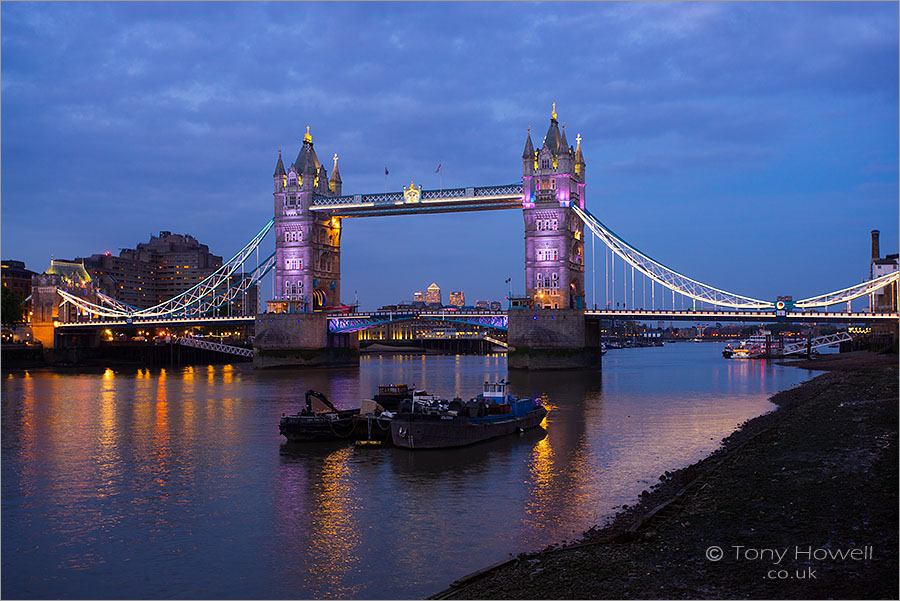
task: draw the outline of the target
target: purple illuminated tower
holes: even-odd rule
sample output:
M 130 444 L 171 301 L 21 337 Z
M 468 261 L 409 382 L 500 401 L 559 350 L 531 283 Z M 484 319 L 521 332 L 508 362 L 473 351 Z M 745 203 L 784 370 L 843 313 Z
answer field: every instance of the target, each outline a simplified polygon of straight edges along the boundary
M 274 204 L 276 247 L 275 295 L 270 304 L 270 311 L 308 311 L 319 307 L 340 305 L 340 248 L 341 226 L 340 219 L 318 214 L 310 210 L 313 198 L 320 196 L 340 196 L 342 184 L 335 154 L 333 171 L 329 180 L 327 170 L 319 163 L 308 126 L 302 146 L 294 163 L 285 171 L 280 151 L 274 174 Z
M 580 134 L 577 138 L 577 147 L 573 148 L 566 143 L 565 124 L 560 132 L 554 103 L 549 129 L 539 150 L 535 151 L 529 131 L 523 155 L 523 186 L 524 194 L 523 213 L 525 229 L 525 276 L 526 296 L 532 301 L 535 308 L 584 309 L 584 246 L 583 223 L 570 207 L 577 202 L 580 208 L 585 208 L 585 165 L 580 146 Z

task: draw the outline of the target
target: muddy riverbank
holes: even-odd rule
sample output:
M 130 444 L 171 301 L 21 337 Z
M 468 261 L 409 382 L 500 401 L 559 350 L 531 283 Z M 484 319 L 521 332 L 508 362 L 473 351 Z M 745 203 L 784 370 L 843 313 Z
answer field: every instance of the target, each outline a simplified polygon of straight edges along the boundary
M 722 443 L 721 449 L 702 461 L 675 472 L 661 475 L 659 484 L 642 494 L 640 503 L 623 509 L 606 528 L 588 531 L 578 542 L 519 557 L 458 581 L 435 598 L 523 599 L 534 598 L 898 598 L 898 445 L 898 356 L 856 352 L 790 364 L 827 372 L 771 399 L 780 408 L 750 421 Z

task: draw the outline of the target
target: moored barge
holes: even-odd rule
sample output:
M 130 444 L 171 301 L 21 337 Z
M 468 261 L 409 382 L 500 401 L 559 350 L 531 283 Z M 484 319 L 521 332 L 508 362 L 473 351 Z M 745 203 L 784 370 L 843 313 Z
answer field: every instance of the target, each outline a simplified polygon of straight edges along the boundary
M 417 405 L 413 403 L 411 412 L 402 412 L 394 416 L 391 422 L 391 439 L 396 446 L 412 449 L 431 449 L 463 446 L 529 429 L 539 426 L 548 412 L 539 398 L 517 398 L 508 393 L 508 382 L 501 381 L 495 383 L 485 382 L 483 393 L 466 403 L 457 398 L 446 404 Z

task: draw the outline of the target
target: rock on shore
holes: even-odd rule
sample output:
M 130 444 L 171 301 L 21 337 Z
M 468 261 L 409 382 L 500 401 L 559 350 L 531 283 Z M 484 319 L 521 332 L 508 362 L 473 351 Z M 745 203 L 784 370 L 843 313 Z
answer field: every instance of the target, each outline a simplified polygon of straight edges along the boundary
M 462 579 L 436 598 L 484 599 L 631 598 L 898 598 L 898 356 L 852 353 L 817 359 L 801 367 L 832 370 L 771 399 L 780 409 L 751 420 L 726 440 L 721 449 L 699 463 L 661 477 L 661 483 L 602 530 L 586 532 L 580 542 L 519 557 L 471 578 Z

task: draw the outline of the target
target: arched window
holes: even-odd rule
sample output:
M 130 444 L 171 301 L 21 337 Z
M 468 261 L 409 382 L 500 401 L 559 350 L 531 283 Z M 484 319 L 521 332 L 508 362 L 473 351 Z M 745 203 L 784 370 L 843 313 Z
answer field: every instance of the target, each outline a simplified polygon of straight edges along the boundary
M 554 289 L 560 288 L 559 287 L 559 277 L 557 273 L 553 273 L 551 277 L 551 282 L 550 287 Z
M 542 273 L 538 273 L 536 276 L 536 283 L 537 281 L 536 287 L 540 289 L 544 287 L 544 277 Z

